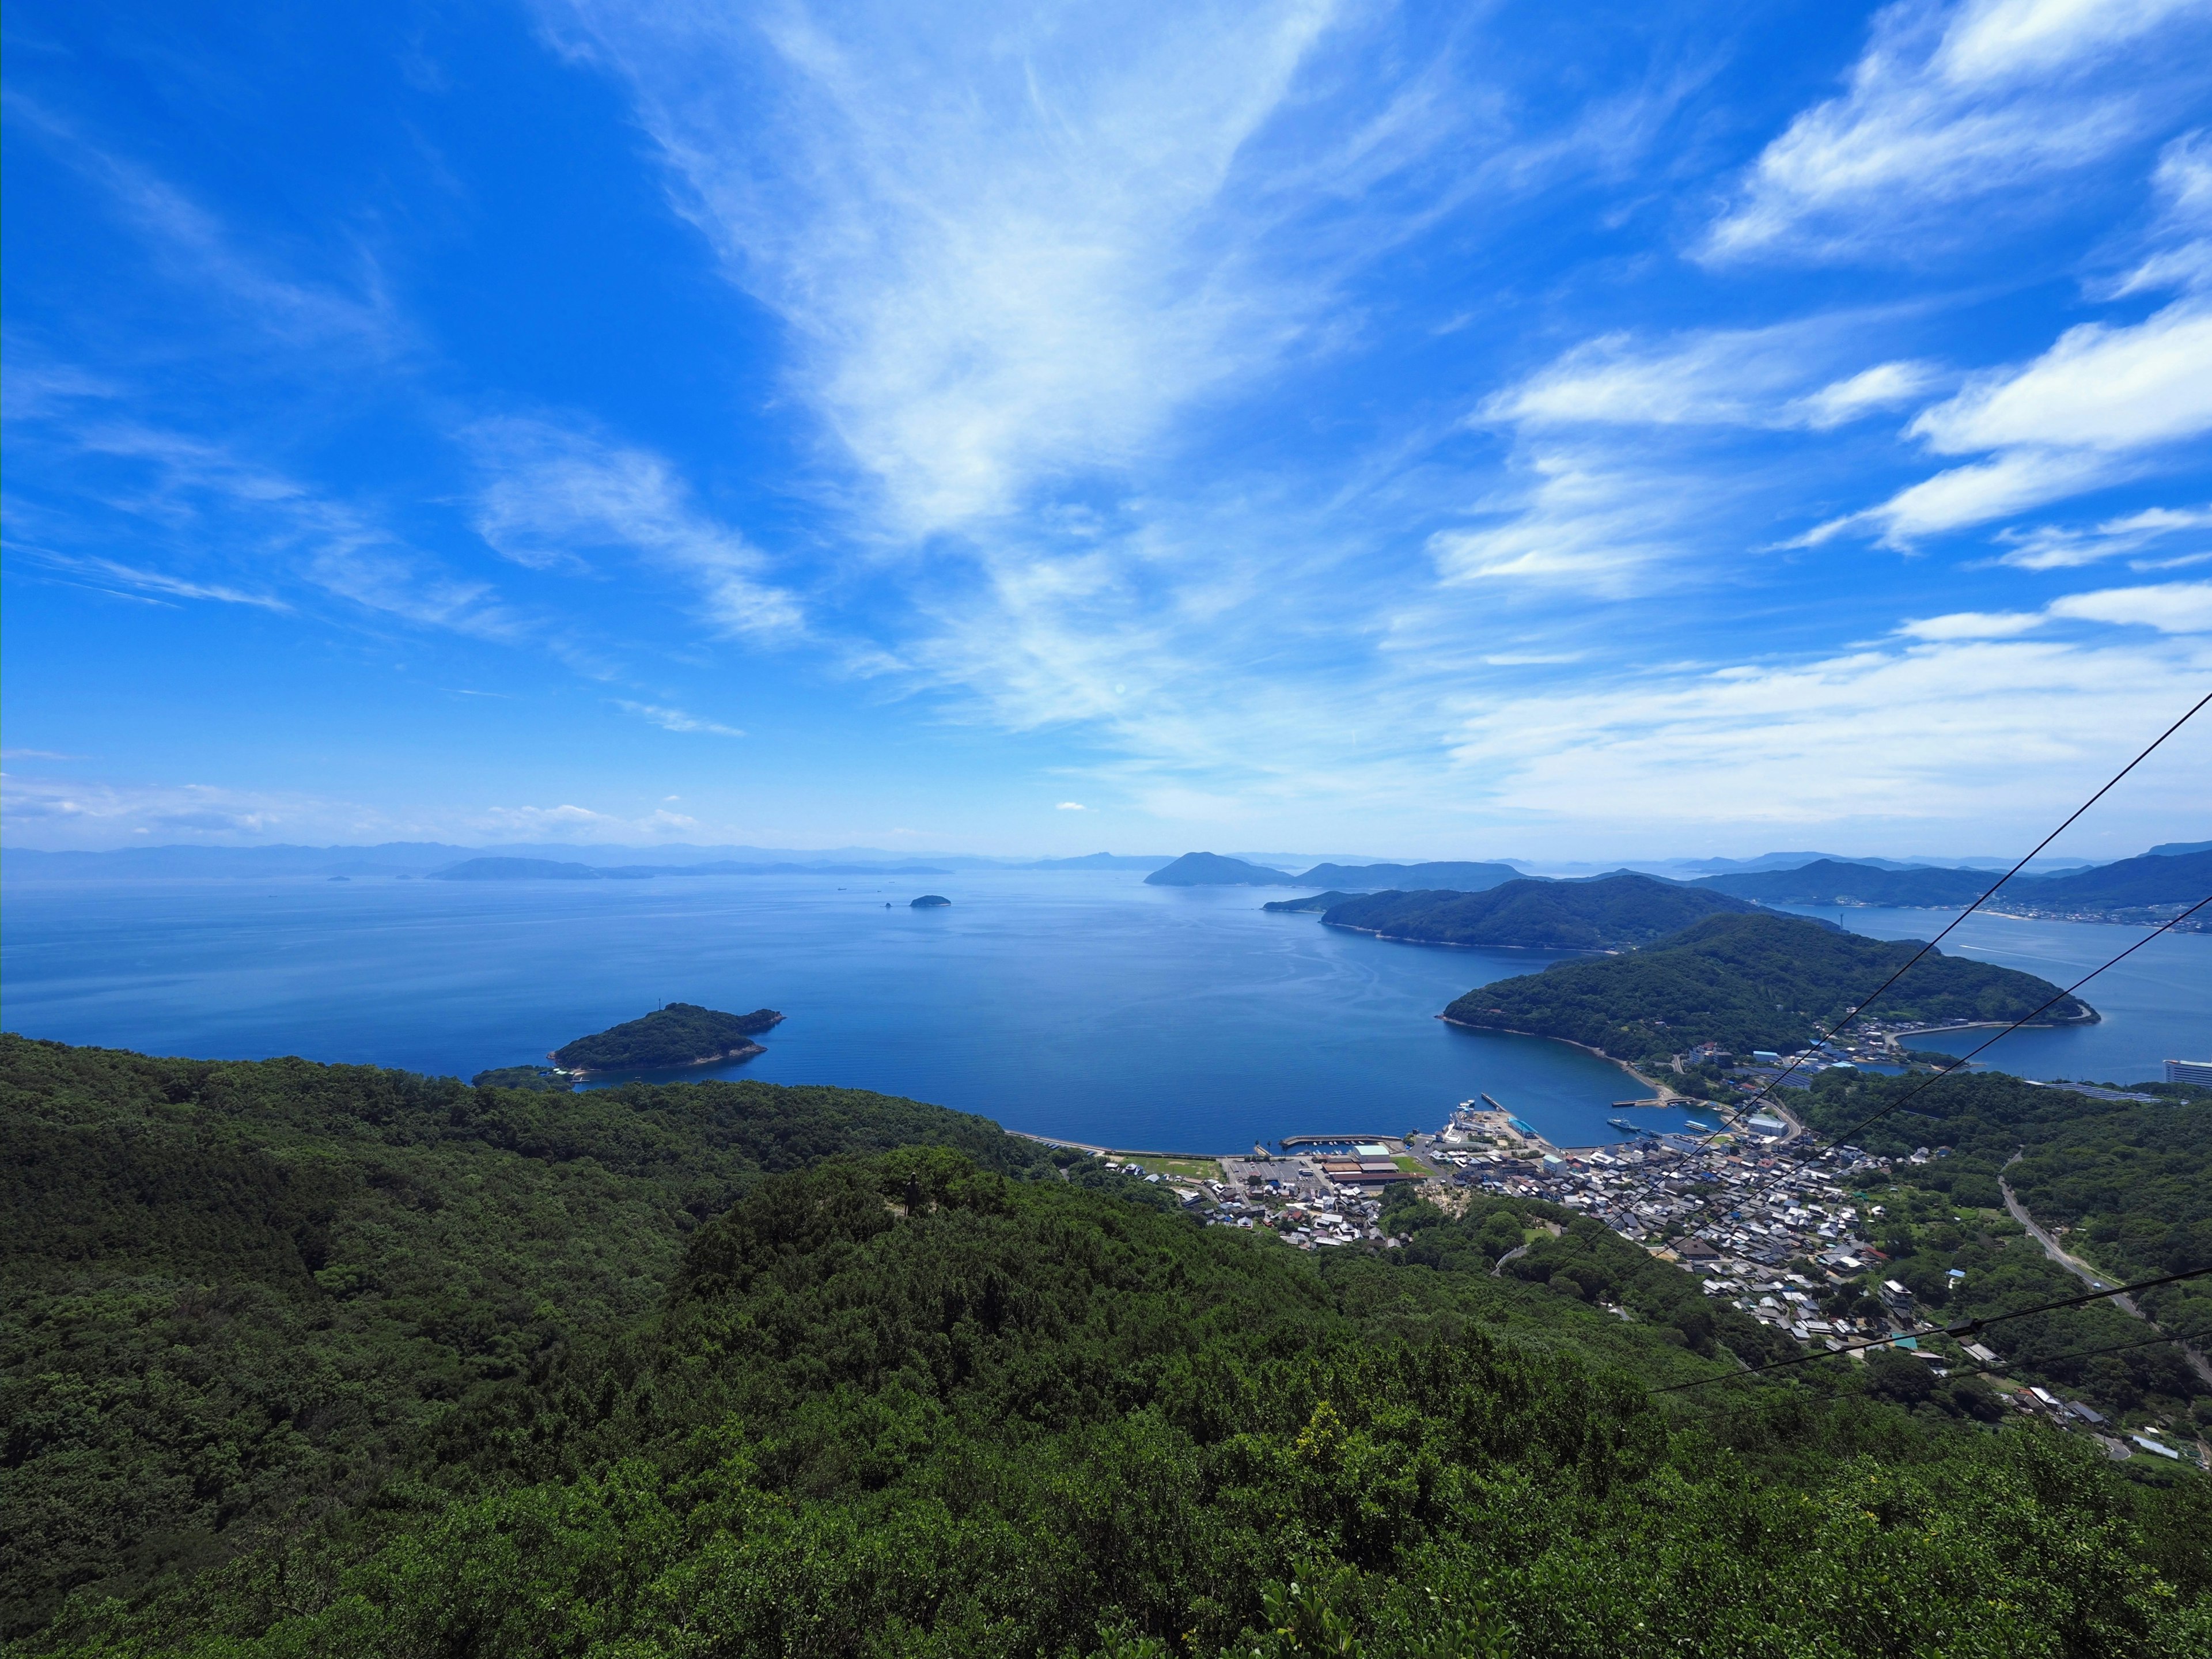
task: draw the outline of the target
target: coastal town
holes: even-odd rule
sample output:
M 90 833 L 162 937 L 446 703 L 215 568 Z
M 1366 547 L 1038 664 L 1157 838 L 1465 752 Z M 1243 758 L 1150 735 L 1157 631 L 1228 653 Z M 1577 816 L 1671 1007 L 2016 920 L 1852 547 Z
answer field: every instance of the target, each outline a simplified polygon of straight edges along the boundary
M 2110 1457 L 2203 1458 L 2200 1447 L 2119 1429 L 2088 1404 L 2004 1376 L 2003 1356 L 1984 1342 L 1959 1340 L 1923 1315 L 1910 1289 L 1880 1273 L 1887 1258 L 1871 1237 L 1885 1211 L 1875 1193 L 1893 1178 L 1890 1164 L 1853 1146 L 1820 1145 L 1785 1106 L 1768 1103 L 1774 1079 L 1788 1071 L 1893 1060 L 1913 1031 L 1870 1033 L 1849 1050 L 1823 1047 L 1796 1055 L 1759 1054 L 1727 1073 L 1729 1083 L 1759 1099 L 1755 1110 L 1724 1108 L 1661 1090 L 1658 1098 L 1618 1103 L 1622 1111 L 1666 1105 L 1702 1107 L 1714 1118 L 1694 1133 L 1648 1129 L 1615 1117 L 1625 1139 L 1607 1146 L 1559 1147 L 1488 1096 L 1461 1103 L 1438 1130 L 1393 1136 L 1293 1136 L 1242 1156 L 1205 1159 L 1101 1152 L 1109 1168 L 1172 1189 L 1185 1209 L 1210 1225 L 1270 1230 L 1299 1250 L 1398 1247 L 1384 1228 L 1385 1194 L 1404 1185 L 1446 1210 L 1462 1208 L 1477 1194 L 1537 1200 L 1593 1218 L 1624 1238 L 1698 1276 L 1702 1290 L 1805 1346 L 1864 1358 L 1885 1346 L 1926 1362 L 1936 1379 L 1961 1372 L 1986 1376 L 2014 1411 L 2095 1437 Z M 1875 1288 L 1855 1316 L 1831 1313 L 1836 1288 L 1857 1279 Z M 1949 1155 L 1942 1146 L 1916 1148 L 1903 1163 L 1923 1165 Z

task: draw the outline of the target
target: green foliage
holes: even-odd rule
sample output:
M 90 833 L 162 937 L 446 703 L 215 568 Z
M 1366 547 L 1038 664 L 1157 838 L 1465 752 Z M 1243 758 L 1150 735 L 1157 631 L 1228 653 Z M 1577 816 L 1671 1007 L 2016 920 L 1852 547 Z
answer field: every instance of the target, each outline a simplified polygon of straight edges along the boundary
M 2002 1180 L 2039 1224 L 2060 1231 L 2069 1249 L 2122 1284 L 2212 1264 L 2212 1099 L 2177 1099 L 2170 1105 L 2107 1101 L 2000 1074 L 1895 1079 L 1838 1070 L 1820 1073 L 1810 1089 L 1792 1097 L 1808 1122 L 1824 1133 L 1843 1133 L 1917 1088 L 1911 1103 L 1865 1127 L 1856 1138 L 1872 1153 L 1902 1158 L 1920 1146 L 1951 1148 L 1944 1158 L 1899 1171 L 1901 1195 L 1882 1223 L 1884 1246 L 1898 1258 L 1886 1271 L 1948 1318 L 2072 1295 L 2081 1285 L 2002 1215 Z M 2117 1309 L 2100 1305 L 2008 1323 L 1990 1342 L 2040 1380 L 2076 1389 L 2118 1414 L 2179 1411 L 2211 1394 L 2177 1348 L 2160 1346 L 2064 1361 L 2059 1355 L 2135 1340 L 2149 1333 Z M 2139 1300 L 2162 1328 L 2203 1346 L 2212 1344 L 2212 1284 L 2200 1279 L 2148 1292 Z M 1956 1287 L 1948 1279 L 1954 1267 L 1966 1274 Z
M 16 1633 L 44 1621 L 64 1591 L 87 1584 L 125 1593 L 172 1570 L 221 1559 L 258 1527 L 346 1503 L 373 1489 L 411 1444 L 467 1401 L 642 1314 L 665 1290 L 688 1233 L 761 1176 L 833 1153 L 937 1139 L 1006 1173 L 1050 1173 L 1045 1151 L 973 1117 L 857 1091 L 722 1083 L 567 1095 L 471 1090 L 453 1080 L 285 1060 L 229 1065 L 158 1059 L 0 1036 L 0 1415 L 9 1425 L 0 1470 L 0 1631 Z
M 1556 963 L 1544 971 L 1481 986 L 1453 1002 L 1444 1017 L 1462 1024 L 1528 1032 L 1579 1042 L 1632 1063 L 1654 1061 L 1709 1040 L 1736 1054 L 1796 1048 L 1813 1038 L 1815 1024 L 1838 1018 L 1913 957 L 1917 943 L 1875 940 L 1805 919 L 1763 915 L 1712 916 L 1648 949 L 1605 961 Z M 2059 988 L 2025 973 L 1931 951 L 1883 996 L 1883 1017 L 1899 1020 L 2009 1020 L 2022 1017 L 2059 993 Z M 2086 1006 L 2070 998 L 2059 1000 L 2043 1018 L 2061 1020 L 2094 1017 Z
M 472 1088 L 519 1089 L 531 1091 L 570 1093 L 578 1086 L 568 1078 L 556 1074 L 552 1067 L 540 1066 L 518 1066 L 489 1069 L 477 1073 L 471 1079 Z
M 551 1057 L 561 1066 L 574 1071 L 630 1071 L 678 1066 L 757 1050 L 750 1037 L 771 1029 L 783 1016 L 765 1008 L 739 1016 L 678 1002 L 592 1036 L 576 1039 L 555 1052 Z
M 1623 873 L 1583 883 L 1517 879 L 1480 891 L 1388 891 L 1346 900 L 1324 912 L 1324 923 L 1415 941 L 1474 946 L 1607 951 L 1644 946 L 1713 914 L 1749 912 L 1753 907 L 1742 901 L 1635 874 Z
M 707 1084 L 571 1096 L 474 1093 L 450 1082 L 290 1062 L 216 1068 L 15 1043 L 6 1075 L 20 1120 L 85 1129 L 57 1158 L 100 1164 L 94 1146 L 136 1121 L 164 1124 L 176 1146 L 261 1153 L 274 1170 L 143 1248 L 125 1224 L 57 1239 L 24 1276 L 163 1269 L 167 1250 L 219 1246 L 210 1213 L 245 1243 L 311 1200 L 330 1209 L 326 1265 L 416 1256 L 452 1273 L 499 1243 L 495 1222 L 441 1241 L 409 1231 L 362 1172 L 397 1158 L 452 1211 L 472 1176 L 546 1194 L 586 1164 L 611 1194 L 605 1217 L 521 1254 L 594 1262 L 599 1227 L 640 1217 L 623 1261 L 657 1220 L 665 1240 L 623 1311 L 561 1326 L 520 1364 L 447 1398 L 353 1484 L 313 1486 L 320 1509 L 196 1571 L 92 1577 L 26 1650 L 208 1656 L 1146 1655 L 1576 1656 L 2185 1653 L 2212 1638 L 2203 1595 L 2212 1558 L 2187 1489 L 2135 1486 L 2082 1444 L 2031 1428 L 1998 1434 L 1884 1401 L 1841 1361 L 1767 1380 L 1653 1396 L 1653 1383 L 1728 1376 L 1772 1334 L 1703 1306 L 1692 1279 L 1588 1223 L 1537 1204 L 1482 1204 L 1462 1218 L 1395 1194 L 1389 1218 L 1406 1249 L 1307 1254 L 1085 1187 L 1077 1159 L 947 1112 L 841 1092 Z M 340 1300 L 263 1239 L 248 1283 L 307 1309 L 297 1333 Z M 408 1360 L 387 1347 L 357 1353 L 349 1375 L 366 1390 L 404 1394 Z M 210 1373 L 234 1362 L 217 1332 L 189 1330 L 180 1343 Z M 697 1212 L 673 1199 L 684 1178 L 724 1183 Z M 323 1172 L 296 1203 L 278 1174 Z M 1712 1314 L 1707 1359 L 1684 1320 Z M 117 1206 L 128 1182 L 76 1188 Z M 135 1455 L 150 1471 L 169 1453 L 141 1439 Z M 355 1252 L 371 1222 L 386 1243 Z

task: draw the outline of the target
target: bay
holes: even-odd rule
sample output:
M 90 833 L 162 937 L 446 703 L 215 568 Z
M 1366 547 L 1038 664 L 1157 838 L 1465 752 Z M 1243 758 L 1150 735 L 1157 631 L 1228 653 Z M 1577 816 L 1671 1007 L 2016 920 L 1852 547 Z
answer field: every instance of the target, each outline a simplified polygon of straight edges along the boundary
M 872 1088 L 982 1114 L 1012 1128 L 1126 1148 L 1234 1152 L 1290 1133 L 1392 1133 L 1441 1124 L 1455 1103 L 1486 1091 L 1562 1145 L 1617 1140 L 1612 1103 L 1641 1091 L 1613 1065 L 1564 1044 L 1456 1029 L 1434 1017 L 1466 988 L 1556 961 L 1553 954 L 1412 946 L 1321 927 L 1314 916 L 1265 914 L 1263 890 L 1148 888 L 1138 872 L 982 872 L 927 880 L 951 906 L 915 912 L 915 879 L 762 877 L 483 884 L 410 880 L 9 884 L 0 959 L 9 1029 L 58 1040 L 210 1057 L 301 1056 L 457 1074 L 538 1060 L 557 1044 L 677 1000 L 736 1011 L 772 1006 L 787 1014 L 750 1062 L 681 1073 Z M 1636 1122 L 1678 1127 L 1686 1114 L 1644 1109 Z
M 977 1112 L 1020 1130 L 1122 1147 L 1224 1152 L 1292 1133 L 1389 1133 L 1437 1126 L 1456 1102 L 1488 1092 L 1560 1145 L 1617 1141 L 1614 1101 L 1641 1091 L 1613 1065 L 1563 1044 L 1449 1027 L 1434 1016 L 1465 989 L 1559 960 L 1550 953 L 1422 947 L 1321 927 L 1314 916 L 1265 914 L 1266 890 L 1147 888 L 1135 872 L 982 872 L 927 880 L 951 906 L 915 912 L 916 879 L 802 876 L 505 884 L 295 878 L 253 882 L 8 883 L 0 947 L 0 1018 L 25 1035 L 201 1057 L 301 1056 L 455 1074 L 538 1060 L 557 1044 L 678 999 L 732 1010 L 774 1006 L 789 1016 L 749 1063 L 670 1075 L 728 1075 L 875 1089 Z M 2161 938 L 2086 993 L 2106 1019 L 2081 1031 L 2020 1034 L 1989 1056 L 2027 1074 L 2135 1080 L 2206 1047 L 2203 986 L 2212 983 L 2212 938 Z M 1975 917 L 1946 946 L 2068 981 L 2141 931 Z M 1928 937 L 1948 912 L 1815 911 L 1877 937 Z M 1639 1109 L 1632 1121 L 1674 1128 L 1688 1115 Z
M 1976 1063 L 2039 1080 L 2136 1082 L 2160 1079 L 2166 1059 L 2212 1059 L 2212 934 L 2165 933 L 2152 938 L 2150 927 L 2021 919 L 1976 913 L 1940 946 L 1945 951 L 2026 971 L 2066 988 L 2136 944 L 2142 948 L 2082 986 L 2080 994 L 2102 1016 L 2094 1024 L 2051 1030 L 2027 1029 L 2000 1038 Z M 1956 919 L 1960 911 L 1853 907 L 1784 906 L 1881 939 L 1927 940 Z M 1984 1028 L 1929 1036 L 1919 1047 L 1962 1055 L 1998 1033 Z

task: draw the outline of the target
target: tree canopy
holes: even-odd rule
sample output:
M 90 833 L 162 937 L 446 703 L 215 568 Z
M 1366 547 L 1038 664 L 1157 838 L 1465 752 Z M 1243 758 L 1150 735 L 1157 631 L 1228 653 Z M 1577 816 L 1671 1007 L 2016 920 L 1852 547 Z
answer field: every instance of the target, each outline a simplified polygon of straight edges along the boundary
M 750 1038 L 770 1029 L 784 1018 L 779 1012 L 764 1008 L 741 1016 L 677 1001 L 641 1018 L 575 1040 L 554 1051 L 550 1058 L 565 1069 L 590 1072 L 629 1071 L 679 1066 L 760 1050 Z
M 1817 1025 L 1838 1018 L 1913 957 L 1918 942 L 1875 940 L 1810 920 L 1766 914 L 1715 915 L 1643 950 L 1601 961 L 1572 962 L 1477 988 L 1450 1004 L 1444 1017 L 1462 1024 L 1565 1038 L 1632 1063 L 1660 1059 L 1709 1041 L 1737 1053 L 1793 1050 L 1814 1038 Z M 1911 1021 L 2011 1021 L 2058 997 L 2042 1018 L 2053 1021 L 2095 1018 L 2094 1010 L 2036 975 L 1934 951 L 1926 956 L 1883 995 L 1879 1012 L 1886 1019 Z

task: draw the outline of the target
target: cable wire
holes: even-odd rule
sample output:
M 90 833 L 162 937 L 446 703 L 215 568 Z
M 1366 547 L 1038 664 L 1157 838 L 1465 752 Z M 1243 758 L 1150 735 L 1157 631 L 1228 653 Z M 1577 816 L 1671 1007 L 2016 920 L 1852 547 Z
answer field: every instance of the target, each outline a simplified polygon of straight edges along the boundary
M 1992 1326 L 2041 1313 L 2069 1308 L 2212 1274 L 2212 1266 L 2205 1266 L 2128 1285 L 2087 1292 L 2077 1296 L 1954 1323 L 1929 1334 L 1942 1334 L 1961 1340 Z M 1756 1366 L 1746 1366 L 1736 1372 L 1647 1389 L 1647 1395 L 1666 1394 L 1789 1368 L 1857 1351 L 1892 1346 L 1899 1339 L 1893 1335 L 1842 1346 L 1819 1352 L 1808 1352 Z
M 1771 1097 L 1771 1091 L 1804 1063 L 1808 1055 L 1854 1023 L 1862 1013 L 1899 981 L 2046 848 L 2209 703 L 2212 703 L 2212 693 L 2208 693 L 2084 802 L 1996 881 L 1926 943 L 1911 957 L 1832 1026 L 1818 1036 L 1814 1043 L 1739 1107 L 1745 1110 Z M 1716 1130 L 1700 1146 L 1723 1132 Z
M 2161 1344 L 2185 1346 L 2185 1339 L 2164 1333 L 2122 1343 L 2073 1351 L 2031 1361 L 1998 1362 L 1969 1367 L 1947 1368 L 1948 1375 L 1953 1377 L 1981 1375 L 2013 1369 L 2021 1364 L 2032 1364 L 2034 1369 L 2046 1370 L 2051 1366 L 2068 1360 L 2106 1354 Z

